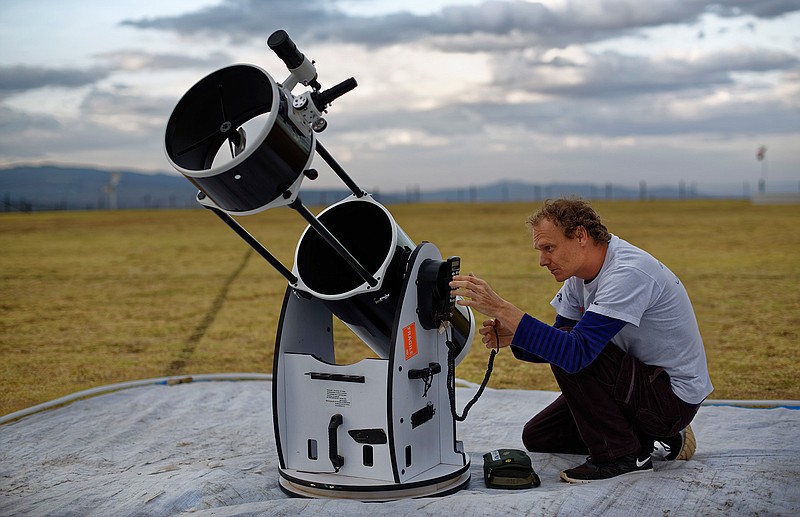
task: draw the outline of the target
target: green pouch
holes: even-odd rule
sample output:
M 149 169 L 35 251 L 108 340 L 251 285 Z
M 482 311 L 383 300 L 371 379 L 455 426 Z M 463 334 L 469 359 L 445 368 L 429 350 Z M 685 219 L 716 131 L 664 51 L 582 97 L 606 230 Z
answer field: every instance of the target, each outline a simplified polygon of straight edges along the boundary
M 499 449 L 483 454 L 484 463 L 483 467 L 486 486 L 490 488 L 513 489 L 522 489 L 540 486 L 540 479 L 534 470 L 529 456 L 524 451 L 511 449 Z

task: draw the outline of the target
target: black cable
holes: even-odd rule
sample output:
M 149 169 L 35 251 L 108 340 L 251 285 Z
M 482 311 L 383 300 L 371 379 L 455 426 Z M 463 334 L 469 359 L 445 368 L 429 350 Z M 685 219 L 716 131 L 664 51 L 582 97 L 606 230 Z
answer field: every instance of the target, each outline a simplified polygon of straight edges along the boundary
M 449 336 L 446 342 L 448 349 L 448 363 L 447 386 L 451 412 L 455 420 L 460 422 L 465 420 L 470 409 L 478 400 L 481 396 L 488 382 L 492 372 L 494 361 L 499 349 L 499 337 L 495 328 L 495 334 L 497 341 L 497 347 L 491 351 L 487 366 L 486 374 L 478 390 L 472 399 L 468 402 L 463 411 L 463 415 L 458 415 L 455 405 L 455 361 L 456 349 L 455 345 Z

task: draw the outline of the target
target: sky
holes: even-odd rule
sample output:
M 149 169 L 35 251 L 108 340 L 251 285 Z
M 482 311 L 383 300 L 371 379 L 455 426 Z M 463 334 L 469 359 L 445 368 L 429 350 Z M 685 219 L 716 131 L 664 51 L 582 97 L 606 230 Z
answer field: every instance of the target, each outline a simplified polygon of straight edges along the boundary
M 768 190 L 800 190 L 800 0 L 545 0 L 537 2 L 518 0 L 251 0 L 0 0 L 0 167 L 40 163 L 152 172 L 173 172 L 162 148 L 166 123 L 179 98 L 205 75 L 236 62 L 260 65 L 279 83 L 289 74 L 284 64 L 265 46 L 272 31 L 284 28 L 306 56 L 314 60 L 323 88 L 354 76 L 359 87 L 332 103 L 320 140 L 362 189 L 388 191 L 486 185 L 503 181 L 670 185 L 682 182 L 704 190 L 734 186 L 740 190 L 765 178 Z M 311 187 L 342 186 L 320 166 L 321 176 Z M 757 148 L 768 148 L 763 162 L 756 159 Z

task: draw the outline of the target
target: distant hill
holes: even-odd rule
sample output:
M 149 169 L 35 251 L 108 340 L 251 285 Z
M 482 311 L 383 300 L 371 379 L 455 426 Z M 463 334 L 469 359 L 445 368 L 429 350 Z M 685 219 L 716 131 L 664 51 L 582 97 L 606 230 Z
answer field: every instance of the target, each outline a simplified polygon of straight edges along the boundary
M 180 175 L 166 173 L 146 174 L 141 172 L 54 166 L 19 166 L 0 170 L 0 211 L 124 209 L 163 208 L 197 208 L 195 187 Z M 483 186 L 466 186 L 428 191 L 413 186 L 404 192 L 370 192 L 383 204 L 418 202 L 473 202 L 536 201 L 564 195 L 576 195 L 590 199 L 671 199 L 705 197 L 711 196 L 680 185 L 671 186 L 630 188 L 611 184 L 602 185 L 557 183 L 542 184 L 503 181 Z M 329 205 L 347 196 L 349 192 L 345 189 L 318 190 L 305 182 L 301 197 L 308 206 Z M 116 184 L 112 191 L 110 187 L 115 180 Z
M 10 205 L 15 208 L 27 208 L 33 210 L 64 210 L 107 209 L 114 205 L 114 195 L 106 190 L 112 180 L 112 172 L 95 169 L 48 166 L 27 166 L 0 170 L 0 198 L 4 205 Z M 127 171 L 113 171 L 119 175 L 115 189 L 116 207 L 121 209 L 144 208 L 180 208 L 196 205 L 195 199 L 196 189 L 181 176 L 164 174 L 145 174 Z

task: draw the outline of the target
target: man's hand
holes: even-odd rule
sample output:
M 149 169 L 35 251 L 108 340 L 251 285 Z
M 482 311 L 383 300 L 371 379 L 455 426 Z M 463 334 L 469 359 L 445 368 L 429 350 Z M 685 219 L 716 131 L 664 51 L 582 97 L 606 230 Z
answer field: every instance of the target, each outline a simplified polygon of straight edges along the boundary
M 524 312 L 502 298 L 491 288 L 487 282 L 471 274 L 469 276 L 455 275 L 450 283 L 450 287 L 454 289 L 453 294 L 464 298 L 456 302 L 460 305 L 470 307 L 482 313 L 495 318 L 495 326 L 499 321 L 498 333 L 501 327 L 505 334 L 509 334 L 507 342 L 501 337 L 501 346 L 507 346 L 524 314 Z
M 483 322 L 483 325 L 479 332 L 482 336 L 482 342 L 485 344 L 486 348 L 492 349 L 496 349 L 508 346 L 511 344 L 514 333 L 505 329 L 500 321 L 495 319 L 491 319 Z

